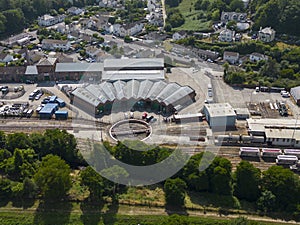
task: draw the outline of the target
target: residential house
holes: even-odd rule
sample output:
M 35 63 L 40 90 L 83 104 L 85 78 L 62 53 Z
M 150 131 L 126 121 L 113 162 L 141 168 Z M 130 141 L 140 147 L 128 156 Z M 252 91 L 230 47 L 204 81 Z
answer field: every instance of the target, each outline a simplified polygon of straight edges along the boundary
M 166 40 L 168 36 L 167 34 L 162 33 L 154 31 L 152 32 L 151 32 L 145 35 L 144 38 L 147 40 L 162 41 Z
M 219 53 L 214 51 L 200 49 L 196 48 L 192 48 L 191 52 L 195 54 L 199 57 L 205 60 L 209 59 L 214 60 L 215 60 L 219 57 Z
M 251 62 L 255 62 L 263 60 L 267 60 L 268 58 L 267 56 L 260 53 L 254 52 L 255 53 L 251 53 L 249 58 Z
M 239 58 L 239 64 L 243 64 L 248 61 L 249 61 L 249 55 L 246 55 Z
M 65 23 L 61 24 L 60 24 L 56 26 L 56 31 L 62 34 L 65 34 L 69 32 L 69 26 L 64 24 Z
M 14 53 L 17 54 L 18 54 L 22 57 L 20 58 L 26 58 L 28 50 L 27 48 L 24 48 L 20 49 L 14 49 Z
M 155 57 L 155 51 L 151 49 L 145 49 L 147 50 L 143 50 L 139 51 L 136 55 L 136 58 L 151 58 Z
M 220 40 L 218 41 L 227 42 L 232 42 L 234 39 L 235 35 L 235 31 L 230 30 L 228 29 L 224 29 L 226 30 L 222 30 L 219 35 L 218 39 Z
M 176 32 L 172 35 L 172 39 L 175 41 L 182 39 L 187 37 L 187 33 L 184 31 L 178 31 L 180 32 Z
M 64 20 L 66 16 L 64 15 L 52 16 L 50 15 L 46 14 L 40 17 L 38 17 L 38 24 L 41 26 L 51 26 L 64 21 Z
M 67 10 L 67 14 L 68 13 L 72 15 L 78 15 L 84 12 L 84 10 L 80 8 L 74 7 L 74 6 L 70 8 Z
M 260 28 L 258 35 L 258 39 L 264 42 L 272 42 L 275 38 L 275 30 L 270 27 L 265 27 L 267 28 Z
M 224 10 L 221 14 L 221 22 L 224 22 L 225 23 L 229 21 L 233 21 L 231 20 L 238 22 L 246 22 L 247 16 L 247 14 L 245 13 L 229 12 L 224 12 Z
M 47 50 L 59 50 L 66 51 L 70 49 L 71 45 L 69 41 L 67 40 L 63 40 L 47 39 L 43 39 L 42 44 L 42 49 Z
M 100 52 L 102 52 L 102 50 L 92 46 L 88 47 L 86 49 L 86 54 L 91 58 L 95 59 Z
M 139 33 L 143 30 L 144 26 L 144 24 L 139 22 L 135 22 L 135 23 L 126 24 L 120 27 L 120 32 L 119 36 L 123 37 L 128 35 L 129 36 L 133 36 Z
M 99 1 L 99 5 L 100 7 L 109 8 L 117 8 L 118 4 L 118 1 L 116 0 L 101 0 Z
M 62 52 L 56 52 L 55 55 L 51 56 L 51 58 L 55 58 L 57 59 L 57 63 L 70 63 L 74 62 L 74 59 L 71 57 L 70 57 Z
M 29 39 L 33 36 L 31 34 L 27 33 L 22 33 L 20 34 L 19 34 L 12 36 L 7 39 L 3 41 L 1 41 L 2 44 L 7 46 L 9 47 L 13 47 L 15 45 L 20 45 L 19 43 L 23 44 L 22 43 L 22 40 L 31 40 Z
M 223 60 L 229 62 L 231 64 L 236 64 L 238 62 L 239 58 L 239 53 L 235 52 L 224 51 L 223 58 Z
M 32 50 L 30 51 L 28 51 L 27 56 L 27 63 L 30 65 L 32 65 L 40 61 L 41 58 L 43 58 L 44 54 L 42 51 Z
M 12 61 L 13 61 L 13 56 L 8 53 L 0 53 L 0 62 L 3 63 L 8 63 Z

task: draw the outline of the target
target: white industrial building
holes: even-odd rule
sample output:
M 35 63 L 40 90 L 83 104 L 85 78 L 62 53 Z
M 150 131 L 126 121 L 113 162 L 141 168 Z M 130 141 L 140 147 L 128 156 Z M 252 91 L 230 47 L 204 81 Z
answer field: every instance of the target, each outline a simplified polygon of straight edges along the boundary
M 254 119 L 250 118 L 252 119 L 247 119 L 249 130 L 248 130 L 251 135 L 256 135 L 265 137 L 267 144 L 275 146 L 300 147 L 300 121 L 293 119 Z
M 237 118 L 235 111 L 229 103 L 215 103 L 213 104 L 205 104 L 203 111 L 205 115 L 207 121 L 212 129 L 224 129 L 232 127 L 235 127 L 236 118 Z

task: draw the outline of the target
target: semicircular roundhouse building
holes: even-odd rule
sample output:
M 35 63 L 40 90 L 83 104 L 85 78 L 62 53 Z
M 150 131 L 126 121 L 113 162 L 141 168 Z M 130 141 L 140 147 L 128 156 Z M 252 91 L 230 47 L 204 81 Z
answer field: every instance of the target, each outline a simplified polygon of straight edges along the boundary
M 195 90 L 188 86 L 181 86 L 180 84 L 172 82 L 172 83 L 167 82 L 165 78 L 164 61 L 162 58 L 145 58 L 141 59 L 108 59 L 104 61 L 102 69 L 99 74 L 101 74 L 99 79 L 92 79 L 90 83 L 87 79 L 82 79 L 86 82 L 80 87 L 77 87 L 71 94 L 71 103 L 88 113 L 96 116 L 105 113 L 133 110 L 150 110 L 166 114 L 170 114 L 187 106 L 193 103 L 196 95 Z

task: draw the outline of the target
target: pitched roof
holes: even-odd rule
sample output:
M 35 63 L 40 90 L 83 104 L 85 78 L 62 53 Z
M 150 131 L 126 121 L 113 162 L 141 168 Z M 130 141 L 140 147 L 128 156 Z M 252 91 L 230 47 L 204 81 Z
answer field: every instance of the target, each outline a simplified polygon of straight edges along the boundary
M 63 40 L 49 39 L 43 39 L 42 44 L 67 44 L 68 42 L 68 40 Z
M 37 65 L 48 66 L 52 66 L 57 62 L 57 58 L 52 58 L 48 57 L 50 58 L 44 58 L 40 59 L 40 60 Z

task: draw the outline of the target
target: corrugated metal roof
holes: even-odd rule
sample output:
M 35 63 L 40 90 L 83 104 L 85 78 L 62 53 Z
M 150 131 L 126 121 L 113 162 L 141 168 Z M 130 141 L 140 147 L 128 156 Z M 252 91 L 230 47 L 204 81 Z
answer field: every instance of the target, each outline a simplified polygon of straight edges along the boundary
M 96 84 L 92 84 L 82 87 L 75 89 L 72 94 L 83 100 L 96 107 L 100 104 L 104 104 L 109 101 L 109 102 L 113 102 L 116 100 L 134 99 L 139 100 L 145 100 L 150 99 L 151 101 L 155 100 L 166 105 L 171 105 L 176 106 L 181 104 L 183 105 L 187 105 L 193 102 L 189 95 L 195 92 L 191 87 L 187 86 L 181 86 L 176 83 L 169 83 L 169 84 L 164 81 L 160 81 L 154 82 L 147 80 L 141 82 L 136 80 L 131 80 L 126 82 L 119 80 L 112 83 L 108 82 L 104 82 L 98 85 Z
M 143 80 L 145 81 L 141 81 L 140 84 L 137 98 L 140 99 L 145 99 L 148 93 L 153 85 L 153 82 L 149 80 Z
M 193 90 L 193 89 L 187 86 L 182 86 L 184 87 L 181 87 L 176 91 L 168 97 L 167 98 L 163 100 L 163 103 L 168 106 L 168 105 L 172 105 L 174 106 L 178 104 L 179 104 L 180 100 L 184 99 L 188 99 L 190 94 L 191 94 L 196 91 Z M 190 99 L 191 101 L 192 103 L 192 99 Z
M 121 70 L 117 71 L 104 71 L 102 76 L 102 80 L 106 81 L 125 80 L 130 80 L 134 79 L 139 80 L 147 80 L 145 79 L 153 80 L 163 80 L 165 79 L 164 74 L 164 70 Z
M 157 95 L 167 86 L 167 83 L 164 81 L 158 81 L 160 82 L 155 82 L 152 87 L 148 93 L 147 97 L 145 98 L 152 100 L 156 99 Z
M 124 87 L 127 84 L 123 81 L 117 80 L 119 81 L 117 81 L 113 83 L 114 86 L 117 99 L 120 100 L 125 98 Z
M 293 97 L 295 100 L 296 101 L 300 99 L 300 86 L 296 86 L 298 87 L 291 88 L 290 93 Z
M 111 85 L 113 84 L 108 82 L 104 82 L 98 85 L 100 86 L 100 87 L 104 92 L 108 98 L 111 102 L 115 100 L 116 96 L 115 90 L 113 85 Z
M 169 83 L 157 96 L 155 99 L 160 102 L 162 102 L 167 98 L 177 91 L 178 90 L 179 90 L 181 86 L 179 84 L 175 83 Z
M 96 107 L 102 102 L 98 99 L 88 91 L 84 88 L 77 88 L 71 93 L 75 96 L 92 105 Z
M 125 94 L 127 99 L 133 98 L 136 99 L 137 97 L 138 92 L 139 88 L 139 82 L 136 80 L 131 80 L 126 83 Z
M 123 68 L 143 68 L 160 67 L 164 67 L 164 59 L 160 58 L 141 58 L 139 59 L 106 59 L 104 62 L 104 69 L 106 70 L 118 68 L 122 69 Z
M 99 73 L 103 71 L 103 63 L 57 63 L 56 66 L 55 72 L 99 72 Z

